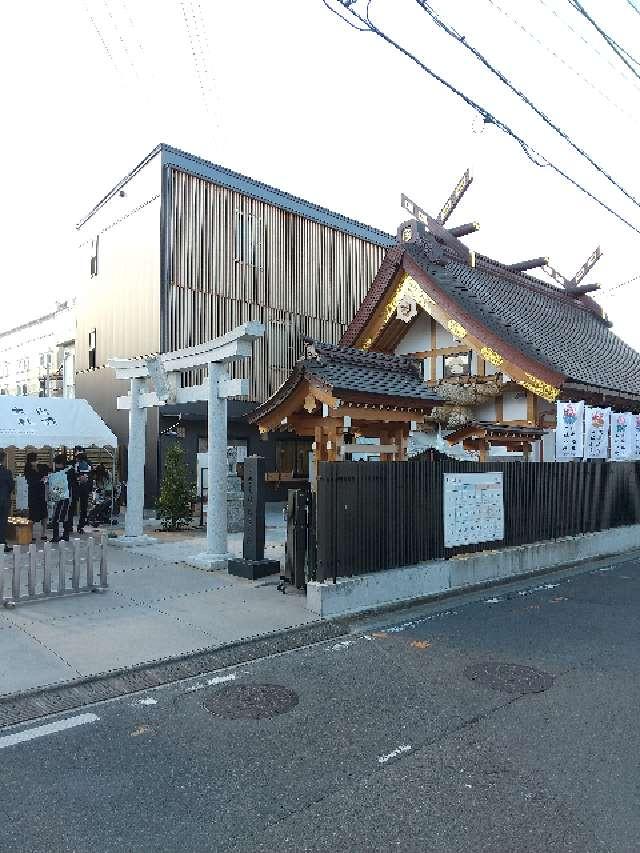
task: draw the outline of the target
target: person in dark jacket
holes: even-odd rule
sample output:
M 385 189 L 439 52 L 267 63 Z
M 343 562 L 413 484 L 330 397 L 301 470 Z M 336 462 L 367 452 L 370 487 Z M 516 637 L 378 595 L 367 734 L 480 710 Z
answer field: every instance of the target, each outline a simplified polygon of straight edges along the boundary
M 13 550 L 6 542 L 6 534 L 7 524 L 11 503 L 11 496 L 14 490 L 14 478 L 10 471 L 5 467 L 6 459 L 6 455 L 4 451 L 0 451 L 0 545 L 4 545 L 4 553 L 9 553 Z
M 92 469 L 87 457 L 82 448 L 78 446 L 74 450 L 74 460 L 72 469 L 70 473 L 69 480 L 71 491 L 69 513 L 65 525 L 65 531 L 67 535 L 72 532 L 74 516 L 79 503 L 79 515 L 77 533 L 84 534 L 84 525 L 86 524 L 89 496 L 91 492 L 91 479 Z
M 48 467 L 37 464 L 37 453 L 31 452 L 27 454 L 24 475 L 27 482 L 28 492 L 28 506 L 29 520 L 33 523 L 35 541 L 46 541 L 46 533 L 48 517 L 48 510 L 45 491 L 46 477 L 48 473 Z M 36 533 L 36 525 L 39 525 L 39 531 Z

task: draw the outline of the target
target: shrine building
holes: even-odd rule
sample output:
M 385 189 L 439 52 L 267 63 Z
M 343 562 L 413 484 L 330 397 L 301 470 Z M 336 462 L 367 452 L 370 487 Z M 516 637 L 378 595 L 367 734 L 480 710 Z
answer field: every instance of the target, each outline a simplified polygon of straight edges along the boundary
M 600 287 L 583 281 L 601 256 L 599 247 L 571 279 L 551 267 L 546 257 L 506 264 L 470 250 L 460 238 L 478 230 L 477 222 L 451 227 L 445 224 L 472 181 L 467 171 L 436 218 L 431 216 L 404 195 L 401 204 L 412 216 L 399 227 L 395 244 L 387 249 L 375 279 L 336 348 L 316 343 L 277 392 L 249 417 L 264 432 L 289 432 L 313 441 L 316 459 L 356 458 L 351 441 L 371 441 L 374 434 L 390 452 L 379 451 L 381 460 L 404 459 L 408 450 L 435 448 L 460 457 L 484 461 L 490 456 L 512 454 L 534 461 L 555 460 L 556 401 L 580 401 L 621 411 L 640 411 L 640 354 L 615 335 L 599 304 L 589 295 Z M 398 386 L 398 375 L 411 376 L 411 390 Z M 354 406 L 369 413 L 356 424 Z M 528 272 L 539 268 L 550 278 L 548 282 Z M 349 402 L 345 404 L 344 376 L 349 378 Z M 358 388 L 357 370 L 364 371 Z M 411 408 L 422 399 L 422 409 Z M 390 409 L 398 413 L 387 419 Z

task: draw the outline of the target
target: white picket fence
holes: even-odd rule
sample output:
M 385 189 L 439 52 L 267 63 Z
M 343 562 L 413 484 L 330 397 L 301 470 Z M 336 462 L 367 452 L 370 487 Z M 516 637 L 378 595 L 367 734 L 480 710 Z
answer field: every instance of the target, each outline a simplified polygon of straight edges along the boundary
M 69 542 L 43 543 L 43 548 L 38 550 L 34 544 L 23 550 L 16 546 L 12 554 L 6 555 L 0 566 L 0 603 L 9 608 L 23 602 L 48 599 L 84 592 L 96 592 L 108 588 L 107 538 L 103 536 L 98 538 L 90 537 L 85 540 L 74 539 Z

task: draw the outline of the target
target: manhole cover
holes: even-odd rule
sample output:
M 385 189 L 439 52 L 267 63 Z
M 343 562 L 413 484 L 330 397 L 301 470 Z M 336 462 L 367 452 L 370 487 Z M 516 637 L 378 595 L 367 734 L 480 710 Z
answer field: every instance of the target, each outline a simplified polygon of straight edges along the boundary
M 287 687 L 269 684 L 270 685 L 233 685 L 218 691 L 204 702 L 204 707 L 215 716 L 232 720 L 251 719 L 255 720 L 269 718 L 288 711 L 295 707 L 299 701 L 297 693 Z
M 486 687 L 512 694 L 518 694 L 539 693 L 551 687 L 554 682 L 554 676 L 536 669 L 532 667 L 502 662 L 482 662 L 467 666 L 464 671 L 465 676 L 471 680 L 479 683 Z

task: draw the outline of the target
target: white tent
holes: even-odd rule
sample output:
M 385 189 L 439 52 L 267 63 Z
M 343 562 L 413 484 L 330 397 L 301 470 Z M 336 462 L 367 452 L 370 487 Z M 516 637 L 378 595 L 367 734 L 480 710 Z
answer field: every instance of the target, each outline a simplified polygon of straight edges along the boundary
M 84 447 L 117 448 L 117 440 L 115 436 L 86 400 L 76 399 L 0 395 L 0 448 L 14 447 L 20 449 L 28 447 L 43 448 L 73 447 L 78 445 Z

